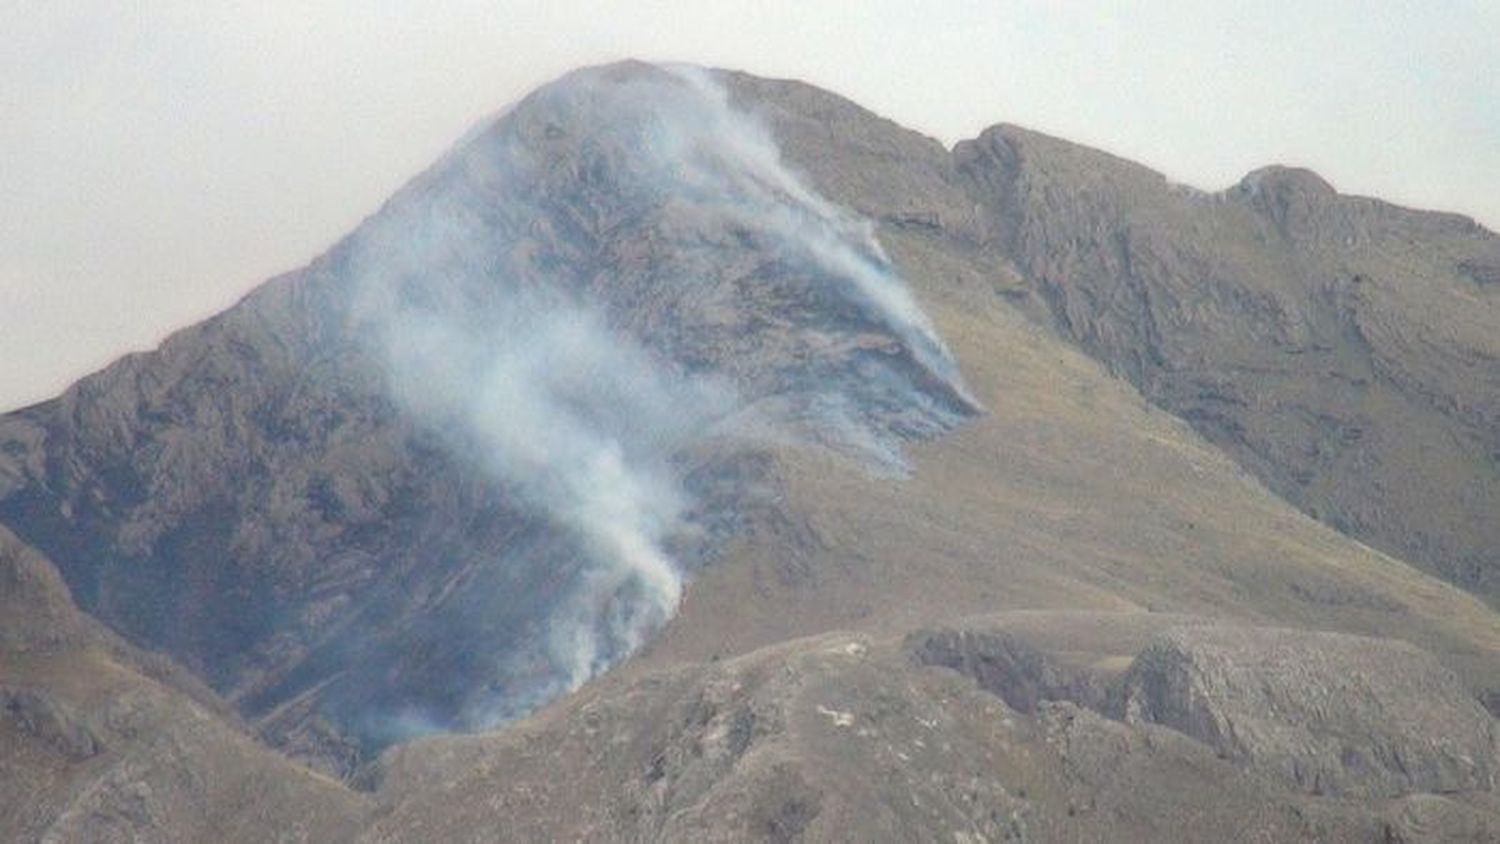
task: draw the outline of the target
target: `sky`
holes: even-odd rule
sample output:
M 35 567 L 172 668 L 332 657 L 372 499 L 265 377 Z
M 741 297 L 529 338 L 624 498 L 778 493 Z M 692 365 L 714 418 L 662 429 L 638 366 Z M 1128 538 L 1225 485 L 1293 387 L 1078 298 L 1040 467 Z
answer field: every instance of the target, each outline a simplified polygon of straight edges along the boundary
M 151 348 L 172 331 L 229 306 L 258 282 L 306 263 L 347 231 L 481 119 L 573 67 L 631 57 L 719 66 L 812 82 L 950 144 L 997 122 L 1013 122 L 1109 150 L 1205 190 L 1222 190 L 1256 167 L 1276 162 L 1312 167 L 1343 191 L 1468 214 L 1500 230 L 1500 3 L 1489 0 L 1101 3 L 1038 1 L 678 2 L 355 2 L 244 3 L 0 0 L 0 410 L 41 400 L 125 352 Z

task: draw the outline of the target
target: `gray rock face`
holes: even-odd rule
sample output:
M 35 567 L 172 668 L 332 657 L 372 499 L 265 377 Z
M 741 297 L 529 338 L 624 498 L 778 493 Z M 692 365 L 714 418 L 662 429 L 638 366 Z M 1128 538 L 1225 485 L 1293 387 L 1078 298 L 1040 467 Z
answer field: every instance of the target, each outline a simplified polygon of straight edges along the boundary
M 1488 791 L 1493 787 L 1497 761 L 1493 720 L 1452 674 L 1426 654 L 1404 643 L 1343 635 L 1290 630 L 1202 627 L 1168 632 L 1138 656 L 1123 679 L 1118 707 L 1125 720 L 1165 725 L 1208 744 L 1220 754 L 1281 778 L 1312 794 L 1394 797 L 1417 792 L 1442 793 Z

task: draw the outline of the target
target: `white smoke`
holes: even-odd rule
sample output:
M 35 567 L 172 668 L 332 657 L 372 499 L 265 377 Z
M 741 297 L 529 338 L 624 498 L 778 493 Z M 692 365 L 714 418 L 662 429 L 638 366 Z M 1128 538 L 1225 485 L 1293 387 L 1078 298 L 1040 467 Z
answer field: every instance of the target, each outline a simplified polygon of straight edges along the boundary
M 568 602 L 552 611 L 547 639 L 547 652 L 559 674 L 542 696 L 574 688 L 641 644 L 646 635 L 670 619 L 682 594 L 682 572 L 663 550 L 664 541 L 679 527 L 686 502 L 670 458 L 688 444 L 707 435 L 736 405 L 732 387 L 721 379 L 675 371 L 581 304 L 516 290 L 477 327 L 439 312 L 403 312 L 386 325 L 392 387 L 403 404 L 479 458 L 522 504 L 557 530 L 568 532 L 589 561 Z
M 500 123 L 454 153 L 366 225 L 354 245 L 350 265 L 359 296 L 354 318 L 384 350 L 391 393 L 405 410 L 462 454 L 472 454 L 524 509 L 567 538 L 580 557 L 566 600 L 550 608 L 538 646 L 547 676 L 536 676 L 537 654 L 497 654 L 496 671 L 527 675 L 526 685 L 501 682 L 508 699 L 481 703 L 462 719 L 471 727 L 514 716 L 584 682 L 633 650 L 671 618 L 684 592 L 684 568 L 665 548 L 684 529 L 689 503 L 675 458 L 710 436 L 828 442 L 887 466 L 901 461 L 893 432 L 873 428 L 855 397 L 819 384 L 781 417 L 767 412 L 780 397 L 749 396 L 732 374 L 684 364 L 638 326 L 624 326 L 608 306 L 612 282 L 560 265 L 554 278 L 539 277 L 529 244 L 551 207 L 534 194 L 545 182 L 548 164 Z M 571 108 L 597 110 L 594 125 L 632 134 L 612 188 L 654 206 L 674 205 L 704 225 L 745 229 L 898 338 L 921 366 L 966 401 L 953 359 L 875 241 L 872 226 L 820 198 L 785 167 L 768 132 L 730 106 L 725 92 L 701 70 L 677 68 L 629 79 L 573 78 L 553 93 Z M 883 368 L 864 374 L 871 386 L 902 397 L 945 423 L 956 414 Z M 665 303 L 707 297 L 702 279 L 685 272 L 659 281 L 647 294 Z
M 963 385 L 952 356 L 902 280 L 891 269 L 889 260 L 876 239 L 873 224 L 834 205 L 813 192 L 782 162 L 779 148 L 768 131 L 748 115 L 731 108 L 727 92 L 700 68 L 678 65 L 670 69 L 698 95 L 691 102 L 689 119 L 669 122 L 664 128 L 663 158 L 677 163 L 685 187 L 711 203 L 739 214 L 747 225 L 763 227 L 775 234 L 783 247 L 813 262 L 831 277 L 850 285 L 854 293 L 902 339 L 922 363 L 945 380 L 965 401 L 978 405 Z

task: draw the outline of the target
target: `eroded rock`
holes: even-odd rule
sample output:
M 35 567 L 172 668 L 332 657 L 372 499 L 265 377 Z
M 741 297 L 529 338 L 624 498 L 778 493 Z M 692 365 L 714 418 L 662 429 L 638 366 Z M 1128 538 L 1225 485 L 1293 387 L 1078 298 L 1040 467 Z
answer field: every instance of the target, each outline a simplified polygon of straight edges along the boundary
M 1124 678 L 1117 707 L 1126 722 L 1165 725 L 1204 742 L 1225 757 L 1274 774 L 1311 794 L 1398 796 L 1417 792 L 1448 793 L 1491 789 L 1496 769 L 1494 721 L 1451 672 L 1429 655 L 1405 643 L 1338 634 L 1263 628 L 1206 627 L 1168 631 L 1139 655 Z

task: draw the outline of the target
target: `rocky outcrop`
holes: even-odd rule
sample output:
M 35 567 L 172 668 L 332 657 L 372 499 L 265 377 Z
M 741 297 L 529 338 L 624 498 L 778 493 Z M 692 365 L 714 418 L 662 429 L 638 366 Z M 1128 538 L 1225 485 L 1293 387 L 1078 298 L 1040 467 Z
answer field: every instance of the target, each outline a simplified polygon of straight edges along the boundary
M 1066 657 L 1027 641 L 1038 631 L 1026 620 L 1000 618 L 886 642 L 841 633 L 791 641 L 711 665 L 615 675 L 504 734 L 416 742 L 391 751 L 380 762 L 385 808 L 365 836 L 370 842 L 458 836 L 503 816 L 513 835 L 605 840 L 889 840 L 1044 841 L 1233 840 L 1420 841 L 1448 835 L 1482 838 L 1500 828 L 1494 792 L 1472 780 L 1467 791 L 1403 796 L 1315 794 L 1268 768 L 1246 763 L 1185 732 L 1138 717 L 1121 721 L 1067 700 L 1039 699 L 1023 713 L 1004 703 L 993 673 L 971 671 L 1001 653 L 1034 665 L 1038 656 L 1060 668 Z M 1094 637 L 1111 627 L 1133 640 L 1136 619 L 1104 620 L 1083 615 L 1052 618 L 1039 642 L 1058 632 L 1089 649 L 1113 646 Z M 1248 652 L 1279 631 L 1240 627 L 1202 628 L 1204 644 L 1238 641 Z M 1435 719 L 1406 728 L 1411 748 L 1443 745 L 1453 724 Z M 1318 698 L 1328 712 L 1365 707 L 1359 695 L 1328 687 Z M 1284 657 L 1312 676 L 1328 669 L 1315 658 L 1304 664 L 1315 643 Z M 1417 656 L 1408 647 L 1358 639 L 1367 654 Z M 580 773 L 572 779 L 550 775 L 556 764 Z M 971 654 L 956 668 L 942 664 L 959 652 Z M 1333 645 L 1323 658 L 1347 655 Z
M 1026 802 L 990 772 L 987 744 L 974 739 L 999 729 L 1000 708 L 971 693 L 955 701 L 908 684 L 915 675 L 862 637 L 840 634 L 795 641 L 715 664 L 605 680 L 533 720 L 492 736 L 413 743 L 391 751 L 382 760 L 382 794 L 392 803 L 365 836 L 371 842 L 460 837 L 495 817 L 504 817 L 511 837 L 593 840 L 908 840 L 916 838 L 1003 840 L 1026 829 Z M 556 777 L 558 764 L 575 775 Z
M 948 668 L 975 679 L 979 687 L 1002 698 L 1010 708 L 1023 713 L 1033 713 L 1043 701 L 1070 701 L 1096 710 L 1104 705 L 1105 686 L 1101 678 L 1084 671 L 1065 668 L 1022 636 L 1004 630 L 962 629 L 929 629 L 910 634 L 904 644 L 918 664 Z
M 1122 681 L 1116 708 L 1128 723 L 1152 723 L 1170 727 L 1207 744 L 1224 757 L 1275 776 L 1310 794 L 1393 798 L 1419 792 L 1441 794 L 1491 791 L 1499 768 L 1494 721 L 1457 679 L 1428 655 L 1404 643 L 1338 634 L 1226 626 L 1182 629 L 1166 633 L 1137 657 Z

